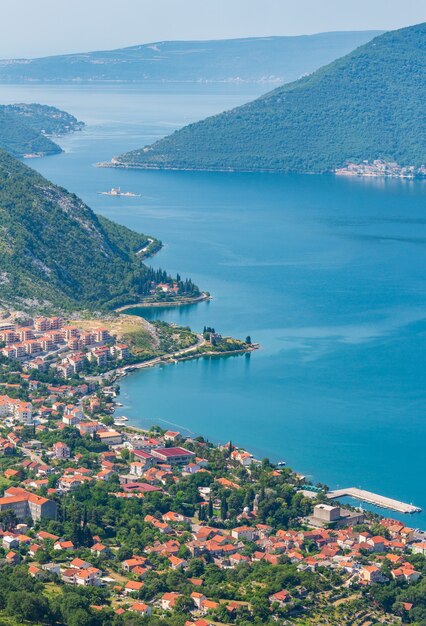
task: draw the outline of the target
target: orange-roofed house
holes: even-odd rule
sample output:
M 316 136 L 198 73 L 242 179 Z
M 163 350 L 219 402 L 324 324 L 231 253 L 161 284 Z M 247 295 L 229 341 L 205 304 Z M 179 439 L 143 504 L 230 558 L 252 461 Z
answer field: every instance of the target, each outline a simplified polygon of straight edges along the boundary
M 263 560 L 273 565 L 278 565 L 280 561 L 280 557 L 279 555 L 269 554 L 265 554 Z M 303 560 L 303 555 L 299 555 L 300 558 L 296 559 L 296 561 L 292 561 L 293 563 L 296 562 Z
M 52 447 L 55 458 L 61 459 L 65 459 L 70 458 L 71 454 L 70 448 L 65 444 L 62 442 L 56 442 Z
M 426 556 L 426 542 L 417 542 L 419 543 L 414 543 L 411 548 L 413 554 L 421 554 L 425 556 Z
M 404 562 L 404 558 L 400 555 L 395 555 L 397 554 L 389 553 L 391 554 L 386 554 L 386 558 L 391 564 L 395 565 L 399 565 L 403 563 Z
M 8 564 L 13 565 L 17 565 L 20 561 L 20 554 L 13 551 L 9 551 L 6 555 L 6 560 Z
M 87 569 L 91 567 L 91 563 L 87 562 L 80 558 L 75 558 L 69 563 L 70 568 L 81 569 Z
M 383 582 L 383 576 L 380 569 L 374 565 L 369 565 L 360 570 L 360 580 L 365 583 L 370 584 Z
M 170 610 L 174 608 L 176 601 L 179 596 L 180 598 L 182 594 L 175 592 L 168 592 L 163 594 L 160 601 L 161 607 L 164 610 Z
M 28 570 L 29 575 L 33 577 L 33 578 L 40 579 L 44 577 L 44 572 L 39 568 L 33 565 L 29 565 Z
M 29 547 L 28 551 L 28 555 L 32 557 L 35 557 L 39 549 L 40 551 L 41 547 L 41 546 L 37 544 L 33 544 Z
M 292 563 L 300 563 L 304 559 L 303 555 L 299 552 L 295 550 L 288 552 L 287 556 L 289 557 Z
M 114 612 L 115 614 L 119 616 L 123 615 L 126 611 L 121 607 L 117 609 Z
M 215 610 L 219 608 L 219 603 L 208 599 L 207 599 L 202 602 L 201 606 L 201 610 L 205 615 L 208 611 L 212 610 Z
M 4 473 L 5 478 L 9 479 L 18 478 L 21 476 L 21 472 L 18 470 L 12 468 L 8 468 Z
M 249 467 L 255 460 L 253 456 L 249 453 L 247 451 L 241 450 L 234 450 L 231 454 L 230 456 L 233 461 L 237 461 L 238 462 L 245 467 Z
M 190 520 L 191 519 L 179 513 L 178 513 L 170 511 L 162 515 L 162 518 L 164 522 L 189 522 Z
M 152 612 L 152 610 L 150 606 L 145 604 L 141 602 L 137 602 L 139 603 L 134 603 L 129 609 L 130 611 L 135 612 L 141 615 L 146 616 L 150 616 Z
M 143 566 L 147 559 L 145 557 L 139 556 L 133 556 L 133 557 L 122 562 L 122 568 L 123 570 L 128 572 L 132 571 L 135 567 L 139 566 Z
M 191 592 L 191 597 L 194 603 L 198 609 L 201 609 L 203 602 L 207 599 L 205 595 L 201 593 L 197 592 Z
M 169 557 L 169 561 L 172 568 L 173 569 L 182 569 L 188 566 L 188 565 L 187 561 L 181 558 L 180 558 L 173 555 Z
M 236 567 L 242 563 L 249 563 L 251 559 L 247 556 L 237 553 L 232 555 L 229 558 L 229 562 L 232 567 Z
M 374 536 L 367 539 L 367 543 L 373 546 L 374 552 L 383 552 L 385 548 L 385 538 L 381 536 Z
M 256 529 L 248 526 L 242 526 L 232 529 L 231 534 L 234 538 L 238 540 L 242 540 L 253 541 L 256 537 Z
M 277 602 L 280 606 L 284 606 L 283 605 L 291 600 L 291 594 L 286 590 L 282 590 L 270 596 L 269 597 L 270 604 L 271 603 Z
M 72 541 L 57 541 L 54 545 L 54 550 L 72 550 L 74 549 L 74 545 Z
M 20 487 L 10 487 L 4 492 L 4 496 L 0 498 L 0 511 L 8 510 L 12 510 L 18 519 L 23 519 L 30 516 L 34 521 L 39 521 L 42 517 L 56 519 L 57 509 L 56 503 L 48 499 L 29 492 Z
M 114 475 L 114 471 L 113 471 L 109 469 L 104 469 L 102 470 L 96 474 L 96 479 L 104 481 L 107 481 L 111 479 Z
M 91 552 L 97 555 L 98 556 L 106 556 L 110 554 L 111 553 L 110 549 L 106 546 L 100 543 L 96 543 L 90 548 Z
M 134 592 L 139 592 L 142 588 L 144 584 L 143 582 L 142 582 L 130 580 L 126 583 L 124 590 L 124 594 L 127 595 Z
M 49 540 L 56 541 L 60 538 L 59 537 L 55 535 L 45 531 L 39 531 L 36 536 L 38 537 L 36 538 L 43 540 L 43 541 L 47 539 Z
M 85 569 L 80 570 L 76 570 L 75 576 L 75 580 L 76 584 L 84 586 L 100 586 L 100 580 L 96 572 Z
M 223 477 L 214 480 L 223 487 L 231 489 L 236 489 L 234 490 L 240 489 L 240 487 L 237 483 L 233 482 Z
M 135 575 L 139 576 L 141 579 L 145 578 L 149 571 L 149 568 L 145 567 L 141 565 L 138 565 L 132 569 L 132 573 Z
M 161 532 L 165 534 L 168 534 L 172 532 L 172 528 L 166 523 L 165 522 L 161 522 L 155 518 L 156 517 L 150 515 L 146 515 L 144 519 L 145 523 L 149 523 L 152 525 Z
M 414 537 L 414 531 L 413 529 L 408 527 L 404 527 L 404 528 L 400 530 L 399 534 L 401 538 L 402 541 L 406 543 L 410 543 L 413 541 Z
M 420 578 L 421 574 L 410 567 L 404 567 L 404 566 L 397 569 L 392 570 L 391 574 L 394 580 L 405 580 L 408 584 L 416 581 Z
M 171 441 L 174 442 L 181 436 L 180 432 L 176 431 L 172 431 L 168 430 L 164 435 L 164 439 L 167 441 Z

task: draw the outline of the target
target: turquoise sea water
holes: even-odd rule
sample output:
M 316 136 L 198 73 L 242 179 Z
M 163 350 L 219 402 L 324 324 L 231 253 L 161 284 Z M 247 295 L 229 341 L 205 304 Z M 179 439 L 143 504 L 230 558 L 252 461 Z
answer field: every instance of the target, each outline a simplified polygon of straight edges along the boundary
M 426 508 L 425 465 L 426 221 L 425 182 L 345 179 L 328 176 L 292 176 L 269 174 L 154 172 L 96 169 L 92 164 L 126 150 L 139 147 L 187 122 L 243 102 L 257 95 L 252 88 L 196 86 L 182 93 L 182 86 L 127 89 L 124 95 L 119 87 L 0 87 L 0 101 L 40 101 L 65 108 L 89 123 L 87 131 L 61 140 L 66 154 L 30 162 L 43 174 L 81 196 L 93 209 L 126 225 L 161 238 L 165 247 L 150 263 L 192 277 L 202 288 L 211 291 L 214 300 L 191 307 L 143 311 L 147 317 L 169 320 L 201 330 L 204 325 L 214 326 L 219 332 L 261 342 L 262 349 L 248 356 L 191 361 L 135 373 L 121 381 L 123 409 L 119 409 L 136 424 L 174 425 L 185 432 L 203 433 L 215 441 L 233 440 L 259 455 L 287 461 L 294 468 L 333 487 L 358 486 Z M 109 198 L 96 193 L 116 185 L 139 194 L 140 198 Z M 404 520 L 411 525 L 426 527 L 426 512 Z

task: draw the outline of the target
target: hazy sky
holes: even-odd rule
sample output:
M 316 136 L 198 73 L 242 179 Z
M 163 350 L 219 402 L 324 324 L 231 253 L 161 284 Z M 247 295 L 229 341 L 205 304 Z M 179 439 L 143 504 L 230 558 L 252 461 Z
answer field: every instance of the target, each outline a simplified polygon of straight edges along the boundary
M 1 11 L 0 34 L 0 57 L 26 57 L 113 48 L 169 39 L 202 39 L 274 35 L 295 35 L 335 30 L 394 29 L 426 20 L 426 2 L 422 0 L 357 0 L 353 2 L 342 0 L 0 0 Z

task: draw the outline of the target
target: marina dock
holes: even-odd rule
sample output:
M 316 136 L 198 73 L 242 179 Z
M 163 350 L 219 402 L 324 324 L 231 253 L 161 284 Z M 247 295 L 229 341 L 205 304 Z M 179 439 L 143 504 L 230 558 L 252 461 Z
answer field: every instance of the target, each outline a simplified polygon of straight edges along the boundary
M 345 497 L 350 497 L 376 506 L 382 508 L 393 510 L 402 513 L 414 513 L 421 512 L 421 508 L 415 506 L 411 504 L 409 504 L 361 489 L 353 487 L 334 490 L 327 493 L 327 497 L 330 499 L 335 499 Z

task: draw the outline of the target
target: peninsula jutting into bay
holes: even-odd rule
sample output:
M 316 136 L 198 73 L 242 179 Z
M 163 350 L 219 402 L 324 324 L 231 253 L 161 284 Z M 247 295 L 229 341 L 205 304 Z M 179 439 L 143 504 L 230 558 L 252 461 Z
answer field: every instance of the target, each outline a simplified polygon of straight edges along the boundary
M 247 104 L 189 125 L 152 144 L 115 157 L 110 166 L 147 169 L 229 171 L 270 171 L 315 173 L 332 172 L 347 165 L 379 160 L 395 163 L 399 168 L 410 167 L 412 175 L 424 176 L 426 163 L 426 126 L 424 122 L 424 103 L 426 99 L 426 22 L 381 35 L 342 58 L 297 81 L 284 85 Z
M 38 104 L 28 104 L 21 103 L 17 104 L 0 105 L 0 147 L 17 157 L 33 158 L 62 153 L 60 146 L 54 142 L 53 138 L 84 129 L 84 123 L 78 120 L 72 115 L 55 107 Z
M 188 302 L 201 296 L 200 291 L 191 279 L 173 278 L 162 270 L 154 270 L 144 265 L 143 260 L 161 248 L 161 243 L 154 238 L 143 235 L 95 214 L 76 196 L 51 183 L 0 149 L 0 201 L 2 205 L 2 225 L 8 244 L 0 249 L 0 258 L 2 266 L 2 279 L 0 285 L 0 304 L 24 310 L 54 310 L 87 309 L 92 311 L 111 310 L 127 304 L 140 304 L 145 300 L 149 302 Z

